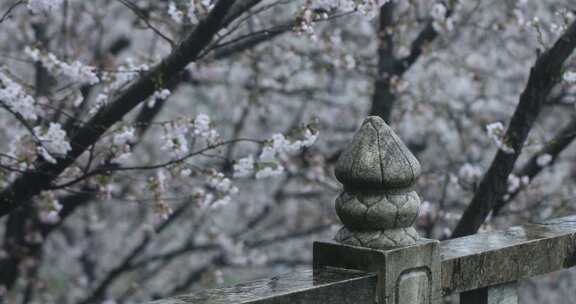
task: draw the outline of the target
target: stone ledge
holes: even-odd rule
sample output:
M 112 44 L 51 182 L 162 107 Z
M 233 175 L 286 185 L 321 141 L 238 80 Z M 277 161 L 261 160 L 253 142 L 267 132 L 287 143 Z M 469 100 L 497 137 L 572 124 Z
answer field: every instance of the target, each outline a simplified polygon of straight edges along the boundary
M 376 275 L 361 272 L 336 269 L 326 269 L 316 274 L 311 270 L 305 270 L 240 284 L 224 288 L 203 290 L 197 293 L 149 302 L 148 304 L 270 304 L 301 304 L 340 303 L 347 304 L 370 303 L 375 299 Z
M 557 271 L 562 269 L 576 266 L 576 215 L 539 223 L 522 225 L 504 230 L 478 234 L 446 241 L 440 243 L 441 285 L 443 295 L 447 295 L 501 284 Z M 303 303 L 307 304 L 326 303 L 372 303 L 376 296 L 376 288 L 378 281 L 377 274 L 322 267 L 320 272 L 315 274 L 312 270 L 306 270 L 218 289 L 205 290 L 200 292 L 151 302 L 147 304 L 228 304 L 237 303 L 266 304 Z M 354 266 L 371 270 L 379 262 L 363 254 Z M 345 259 L 331 258 L 330 264 L 347 268 L 350 256 Z M 400 253 L 407 248 L 389 250 L 387 254 Z M 363 249 L 368 252 L 373 249 Z
M 442 263 L 442 287 L 444 295 L 476 289 L 553 272 L 566 268 L 576 266 L 576 216 L 571 216 L 534 224 L 527 224 L 489 233 L 483 233 L 441 242 L 440 247 Z

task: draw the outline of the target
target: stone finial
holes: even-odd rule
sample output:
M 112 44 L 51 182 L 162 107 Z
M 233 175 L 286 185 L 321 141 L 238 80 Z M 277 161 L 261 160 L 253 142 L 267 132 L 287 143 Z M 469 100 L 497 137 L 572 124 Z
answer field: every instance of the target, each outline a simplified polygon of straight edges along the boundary
M 418 194 L 412 189 L 421 172 L 419 162 L 394 132 L 380 117 L 370 116 L 363 123 L 353 140 L 340 157 L 336 166 L 336 177 L 344 186 L 344 192 L 336 199 L 336 211 L 344 226 L 335 237 L 336 241 L 344 244 L 381 249 L 389 249 L 411 245 L 417 242 L 419 237 L 413 225 L 418 216 L 420 201 Z

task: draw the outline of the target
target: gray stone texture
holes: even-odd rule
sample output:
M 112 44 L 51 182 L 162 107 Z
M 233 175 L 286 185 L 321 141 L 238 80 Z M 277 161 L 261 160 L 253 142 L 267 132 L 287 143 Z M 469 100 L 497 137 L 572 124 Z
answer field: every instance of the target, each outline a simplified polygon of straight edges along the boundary
M 576 216 L 555 219 L 537 224 L 528 224 L 509 228 L 505 230 L 478 234 L 456 239 L 445 241 L 440 244 L 442 260 L 442 287 L 444 295 L 478 289 L 485 287 L 528 278 L 576 266 Z
M 345 149 L 337 163 L 335 172 L 338 180 L 346 186 L 361 189 L 394 189 L 411 187 L 421 173 L 421 168 L 419 162 L 389 126 L 380 118 L 376 116 L 369 116 L 365 120 L 353 139 L 351 144 Z
M 516 304 L 514 287 L 507 283 L 576 266 L 576 215 L 534 224 L 528 224 L 499 231 L 484 233 L 442 242 L 420 239 L 414 244 L 406 247 L 387 250 L 381 250 L 345 245 L 329 242 L 314 242 L 314 271 L 307 270 L 218 289 L 206 290 L 193 294 L 156 301 L 149 304 L 196 304 L 269 303 L 273 304 L 294 303 L 344 303 L 373 304 L 377 298 L 379 304 L 402 303 L 438 303 L 442 295 L 461 293 L 468 304 L 483 303 Z M 565 294 L 572 295 L 564 303 L 572 303 L 576 295 L 572 289 Z
M 417 243 L 406 247 L 387 250 L 383 250 L 346 245 L 330 242 L 314 242 L 314 269 L 319 270 L 336 268 L 358 270 L 377 273 L 378 277 L 377 290 L 377 303 L 382 304 L 437 304 L 441 298 L 439 241 L 420 239 Z
M 336 199 L 336 210 L 339 217 L 345 226 L 357 230 L 382 230 L 406 227 L 410 227 L 415 221 L 418 215 L 418 211 L 420 200 L 416 192 L 411 191 L 400 193 L 387 193 L 386 191 L 364 192 L 360 192 L 353 194 L 345 191 Z
M 417 193 L 411 189 L 421 173 L 420 165 L 417 160 L 389 126 L 381 118 L 371 116 L 366 119 L 348 147 L 342 154 L 336 165 L 336 177 L 344 186 L 344 192 L 336 199 L 336 211 L 344 226 L 338 233 L 335 238 L 338 242 L 350 245 L 368 247 L 378 249 L 390 249 L 415 244 L 419 238 L 412 226 L 417 218 L 419 210 L 420 199 Z
M 415 244 L 420 239 L 416 231 L 413 227 L 384 230 L 366 231 L 350 231 L 343 226 L 337 234 L 335 238 L 338 242 L 349 245 L 362 247 L 366 247 L 380 249 L 389 249 L 407 246 Z
M 281 275 L 266 279 L 259 280 L 222 288 L 205 290 L 194 294 L 178 296 L 172 298 L 155 301 L 148 304 L 274 304 L 311 304 L 340 303 L 345 304 L 374 303 L 376 286 L 376 275 L 368 274 L 355 271 L 330 269 L 319 273 L 308 270 Z
M 488 288 L 488 299 L 487 304 L 518 304 L 518 290 L 516 282 L 507 283 L 499 285 Z

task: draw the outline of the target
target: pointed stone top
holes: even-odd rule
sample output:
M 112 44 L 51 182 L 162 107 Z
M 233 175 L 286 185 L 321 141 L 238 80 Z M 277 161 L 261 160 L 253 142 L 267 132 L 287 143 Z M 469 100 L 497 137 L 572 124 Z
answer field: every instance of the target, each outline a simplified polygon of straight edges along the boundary
M 364 122 L 353 138 L 352 142 L 344 151 L 338 160 L 335 171 L 337 179 L 348 189 L 383 190 L 403 188 L 412 186 L 421 173 L 421 168 L 419 162 L 390 127 L 378 116 L 369 116 Z

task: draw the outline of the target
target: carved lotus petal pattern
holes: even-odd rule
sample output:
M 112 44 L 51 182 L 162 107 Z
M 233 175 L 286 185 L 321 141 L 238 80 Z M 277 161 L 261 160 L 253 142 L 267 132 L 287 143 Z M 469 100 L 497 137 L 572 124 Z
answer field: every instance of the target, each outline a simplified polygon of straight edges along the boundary
M 372 193 L 368 194 L 362 194 L 358 193 L 353 195 L 345 191 L 336 199 L 336 210 L 340 219 L 346 226 L 356 230 L 369 230 L 390 229 L 408 227 L 413 225 L 418 215 L 420 200 L 416 192 L 412 191 L 402 193 L 388 194 L 382 193 L 378 195 Z M 378 201 L 373 200 L 379 197 Z
M 344 244 L 381 249 L 388 249 L 411 245 L 417 242 L 419 237 L 416 231 L 412 226 L 417 219 L 420 202 L 418 194 L 411 189 L 422 171 L 419 162 L 387 124 L 380 117 L 368 117 L 354 137 L 352 142 L 341 155 L 336 166 L 336 176 L 340 182 L 344 184 L 344 192 L 336 199 L 336 211 L 344 226 L 336 236 L 336 240 Z
M 380 117 L 370 116 L 363 123 L 361 127 L 354 137 L 351 144 L 344 151 L 336 164 L 336 178 L 347 187 L 358 189 L 384 189 L 405 188 L 413 185 L 421 172 L 421 168 L 419 162 L 394 132 Z
M 413 227 L 395 229 L 380 231 L 352 231 L 345 228 L 340 229 L 335 238 L 336 241 L 344 244 L 355 246 L 374 248 L 382 250 L 386 250 L 400 247 L 409 246 L 417 243 L 420 238 L 416 231 Z

